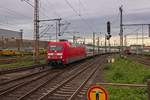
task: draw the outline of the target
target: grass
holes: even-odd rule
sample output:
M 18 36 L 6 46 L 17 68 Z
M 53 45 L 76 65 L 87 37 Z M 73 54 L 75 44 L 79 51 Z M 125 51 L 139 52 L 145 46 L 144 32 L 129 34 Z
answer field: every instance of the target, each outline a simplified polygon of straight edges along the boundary
M 27 55 L 25 56 L 20 56 L 22 57 L 18 56 L 0 56 L 1 59 L 8 59 L 6 58 L 10 59 L 8 58 L 12 59 L 10 58 L 16 58 L 17 60 L 17 62 L 15 62 L 8 64 L 0 64 L 0 69 L 4 69 L 7 68 L 5 69 L 10 68 L 23 67 L 34 65 L 33 56 L 31 55 Z M 40 59 L 40 64 L 45 64 L 46 63 L 45 59 L 45 55 L 41 55 L 40 57 L 41 61 Z
M 17 63 L 6 64 L 2 64 L 1 63 L 0 68 L 4 69 L 7 68 L 13 68 L 24 67 L 34 65 L 34 61 L 30 60 L 23 60 L 25 61 L 15 62 Z M 46 63 L 45 60 L 40 60 L 40 64 L 45 64 Z
M 150 52 L 146 52 L 145 54 L 144 52 L 144 55 L 149 57 L 150 56 Z
M 2 64 L 1 63 L 0 68 L 12 68 L 25 66 L 29 66 L 34 64 L 33 61 L 21 61 L 23 62 L 19 62 L 8 64 Z
M 147 79 L 150 79 L 150 67 L 140 64 L 128 59 L 122 59 L 118 57 L 116 57 L 116 59 L 115 63 L 111 64 L 107 64 L 104 68 L 104 78 L 106 82 L 119 83 L 139 84 L 145 84 L 147 83 Z M 147 100 L 147 92 L 146 88 L 128 88 L 124 87 L 120 88 L 121 87 L 116 87 L 108 86 L 107 89 L 109 92 L 109 100 Z
M 129 88 L 125 88 L 121 87 L 123 88 L 108 87 L 107 88 L 107 89 L 109 92 L 108 96 L 109 94 L 109 100 L 147 100 L 148 97 L 146 89 L 140 88 L 131 88 L 133 89 Z

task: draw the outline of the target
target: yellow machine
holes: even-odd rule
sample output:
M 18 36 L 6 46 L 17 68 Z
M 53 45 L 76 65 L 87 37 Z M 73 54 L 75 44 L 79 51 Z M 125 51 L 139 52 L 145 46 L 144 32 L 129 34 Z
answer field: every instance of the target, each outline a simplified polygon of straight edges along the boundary
M 1 55 L 4 55 L 9 56 L 16 55 L 16 50 L 12 50 L 6 49 L 1 51 Z
M 0 55 L 2 55 L 2 50 L 0 50 Z

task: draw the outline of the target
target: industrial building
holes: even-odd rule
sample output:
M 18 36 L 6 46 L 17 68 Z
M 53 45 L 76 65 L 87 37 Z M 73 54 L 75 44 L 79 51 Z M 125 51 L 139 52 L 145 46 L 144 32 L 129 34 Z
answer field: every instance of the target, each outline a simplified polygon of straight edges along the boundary
M 19 32 L 5 29 L 0 29 L 0 49 L 13 48 L 14 44 L 15 46 L 18 45 L 14 42 L 19 42 L 17 41 L 22 39 L 22 32 L 21 31 Z
M 27 51 L 31 50 L 29 51 L 33 50 L 34 41 L 32 40 L 25 40 L 22 38 L 23 34 L 23 33 L 21 30 L 20 32 L 9 30 L 4 29 L 0 29 L 0 49 L 8 49 L 17 50 L 21 50 L 26 51 L 27 49 Z M 47 41 L 40 41 L 39 44 L 40 48 L 46 48 L 47 44 Z
M 23 32 L 9 30 L 4 29 L 0 29 L 0 40 L 4 40 L 8 39 L 8 40 L 21 39 L 22 38 L 22 34 L 21 33 Z

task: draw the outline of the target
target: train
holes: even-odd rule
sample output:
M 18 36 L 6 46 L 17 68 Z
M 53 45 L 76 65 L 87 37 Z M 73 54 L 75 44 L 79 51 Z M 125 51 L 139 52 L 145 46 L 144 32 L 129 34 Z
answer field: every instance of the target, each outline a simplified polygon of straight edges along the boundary
M 144 49 L 142 45 L 131 45 L 128 47 L 124 48 L 124 53 L 129 55 L 132 54 L 142 54 L 144 51 Z
M 86 51 L 86 47 L 82 44 L 74 44 L 68 41 L 60 41 L 56 42 L 48 42 L 47 59 L 47 63 L 50 65 L 66 65 L 80 60 L 85 59 L 87 55 Z

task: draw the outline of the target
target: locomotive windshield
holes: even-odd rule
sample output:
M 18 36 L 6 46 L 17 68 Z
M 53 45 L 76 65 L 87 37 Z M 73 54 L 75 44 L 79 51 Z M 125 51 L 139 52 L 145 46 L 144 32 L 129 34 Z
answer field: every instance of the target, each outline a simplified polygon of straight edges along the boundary
M 53 51 L 54 50 L 59 51 L 63 49 L 63 46 L 61 45 L 51 45 L 48 47 L 50 48 L 48 49 Z

